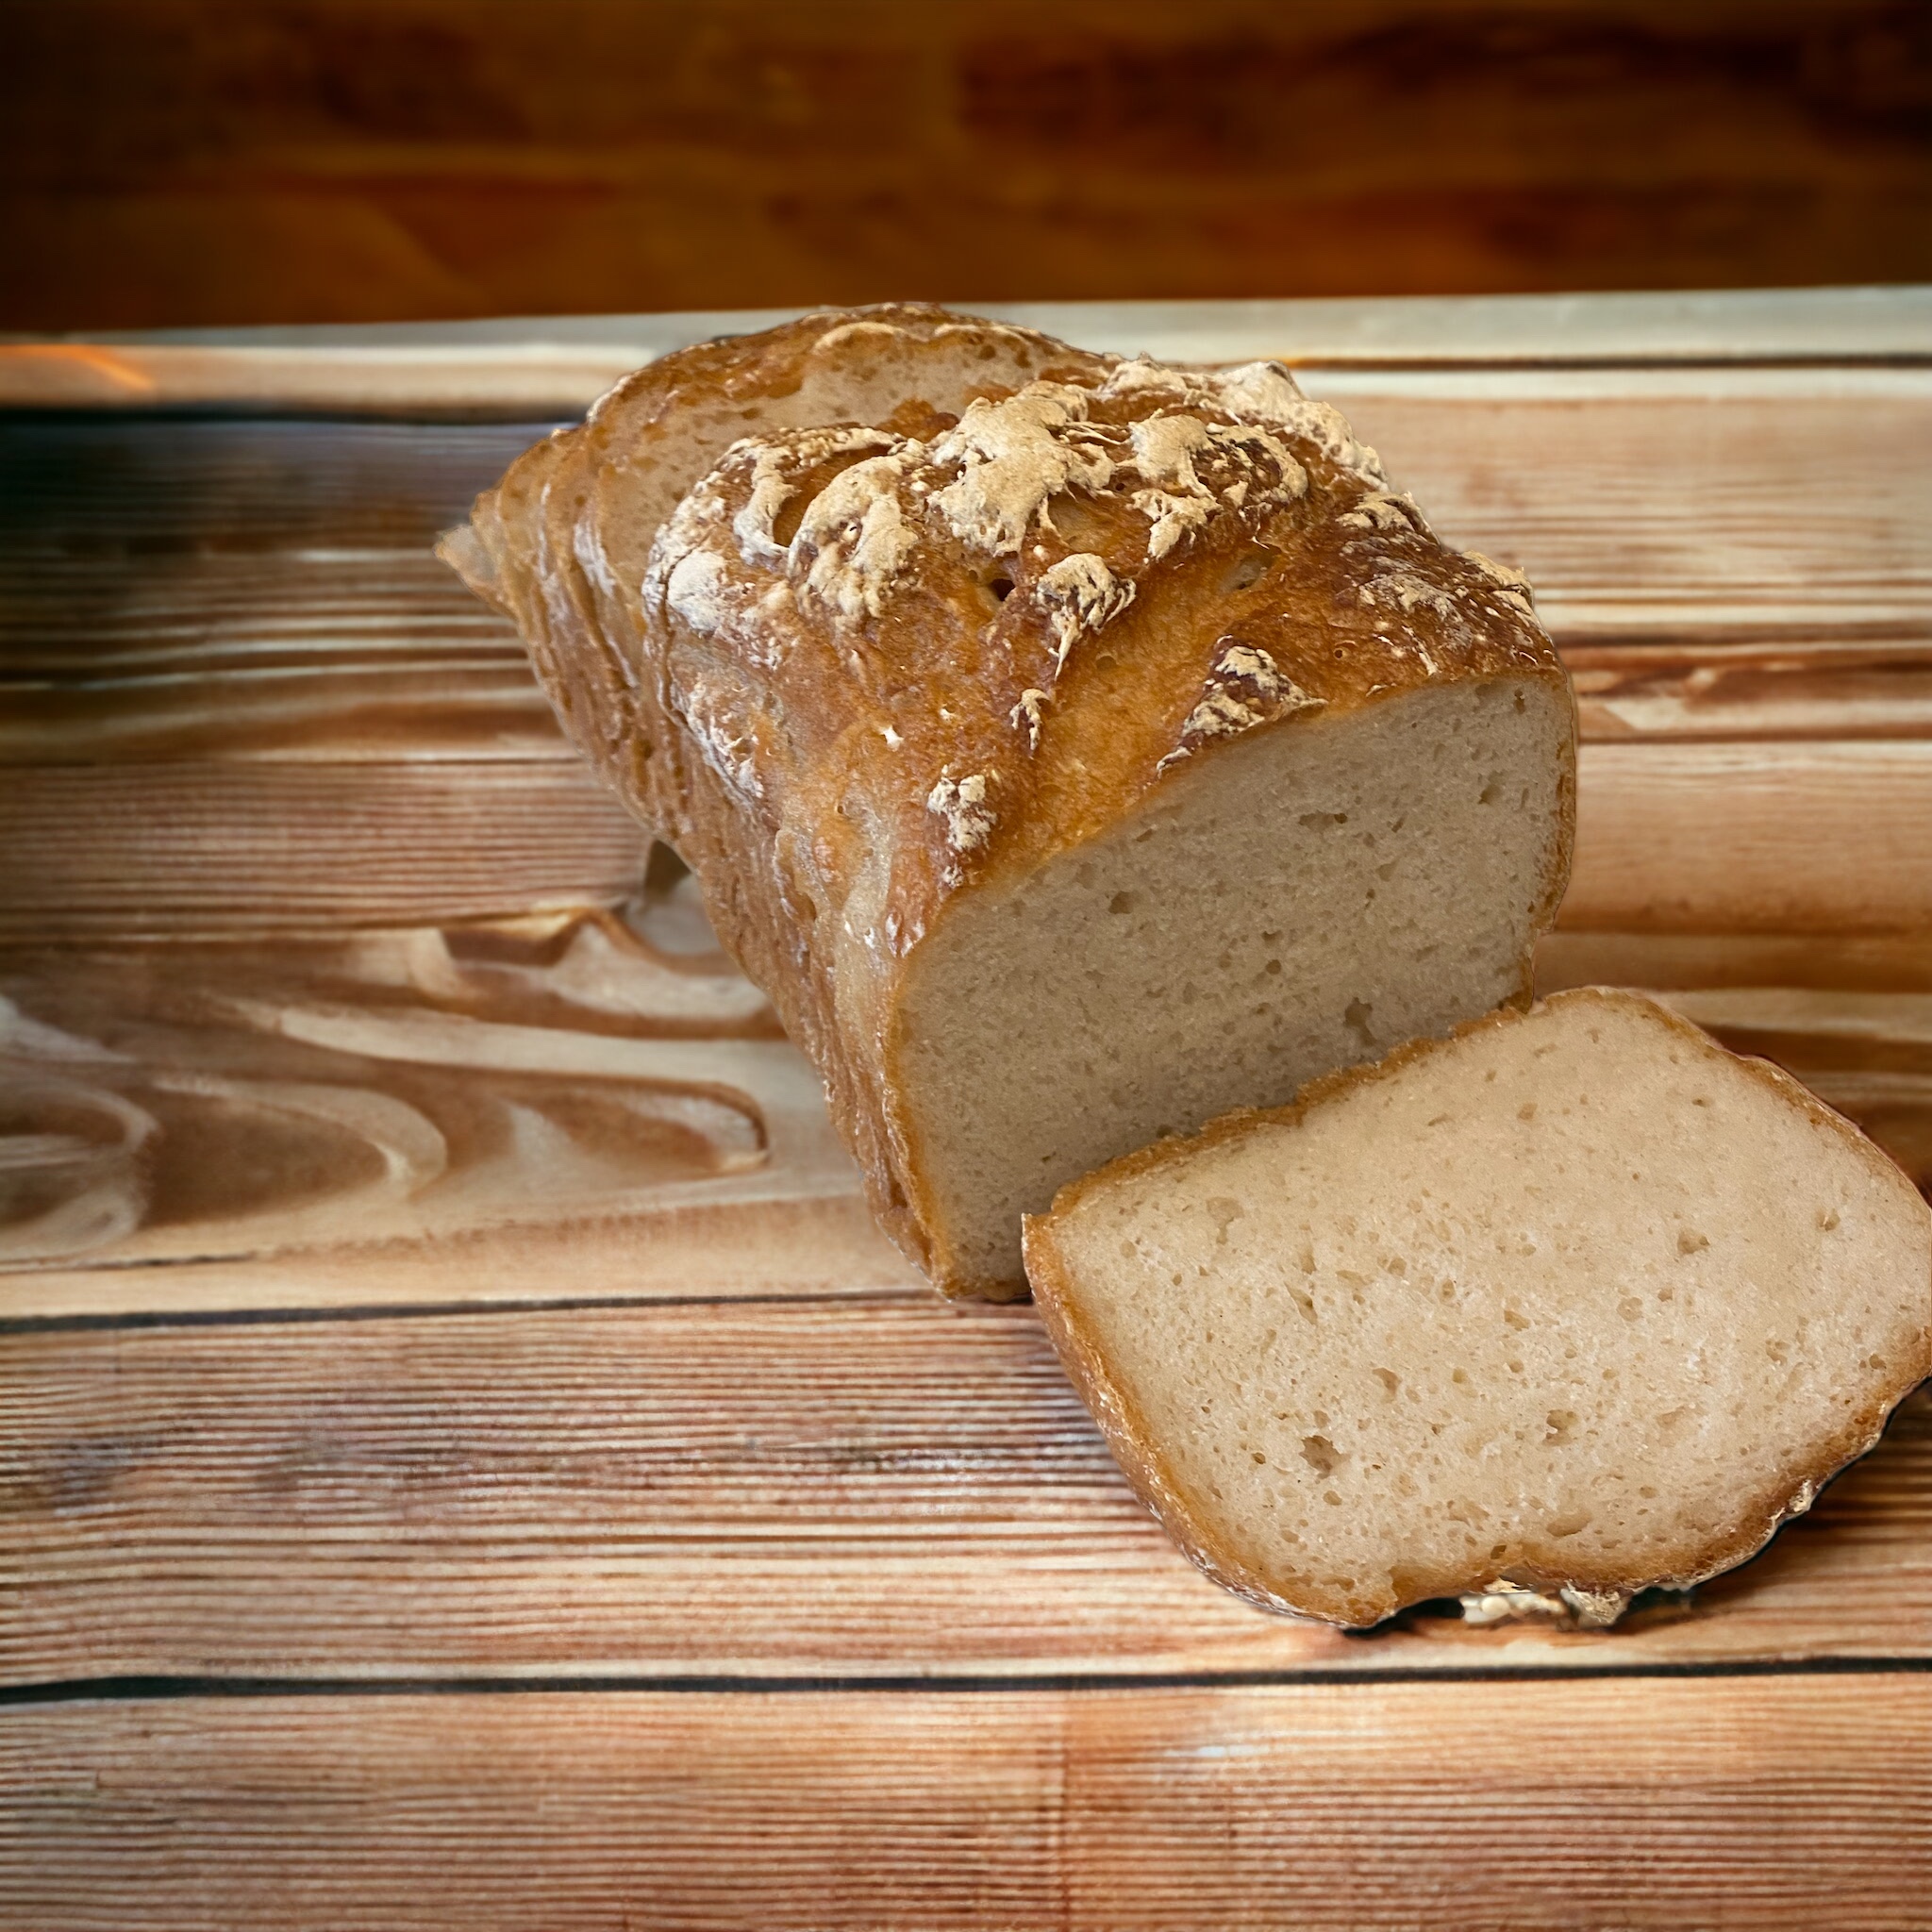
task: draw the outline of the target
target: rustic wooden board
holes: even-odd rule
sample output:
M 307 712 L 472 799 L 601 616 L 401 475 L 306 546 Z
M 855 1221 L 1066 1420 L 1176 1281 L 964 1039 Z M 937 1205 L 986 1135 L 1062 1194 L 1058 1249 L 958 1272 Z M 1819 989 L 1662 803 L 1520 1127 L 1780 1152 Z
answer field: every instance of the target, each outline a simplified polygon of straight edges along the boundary
M 0 420 L 0 1924 L 208 1924 L 1919 1925 L 1931 1879 L 1932 1403 L 1914 1397 L 1881 1447 L 1744 1570 L 1602 1633 L 1474 1626 L 1426 1611 L 1363 1638 L 1263 1616 L 1199 1579 L 1132 1501 L 1025 1309 L 944 1308 L 871 1229 L 810 1073 L 712 941 L 682 875 L 581 776 L 503 626 L 443 580 L 425 546 L 541 425 L 100 414 Z M 1585 733 L 1577 879 L 1539 979 L 1650 985 L 1735 1046 L 1778 1058 L 1932 1187 L 1932 391 L 1912 336 L 1866 341 L 1840 315 L 1841 366 L 1704 366 L 1584 305 L 1574 324 L 1465 334 L 1436 362 L 1374 315 L 1307 380 L 1341 400 L 1452 539 L 1529 567 L 1579 687 Z M 403 408 L 408 367 L 376 397 L 305 362 L 314 407 Z M 536 394 L 491 343 L 487 414 Z M 1230 354 L 1281 319 L 1225 317 Z M 1212 354 L 1199 312 L 1165 325 Z
M 1932 1871 L 1932 1676 L 1890 1672 L 1877 1676 L 961 1691 L 827 1690 L 108 1702 L 14 1710 L 0 1736 L 0 1783 L 33 1795 L 13 1809 L 0 1874 L 17 1924 L 47 1932 L 110 1926 L 255 1928 L 603 1926 L 918 1928 L 1293 1927 L 1330 1932 L 1439 1925 L 1524 1928 L 1923 1928 Z
M 628 914 L 532 916 L 519 925 L 93 950 L 0 948 L 0 1078 L 15 1103 L 9 1192 L 0 1209 L 0 1317 L 285 1308 L 907 1288 L 915 1276 L 865 1221 L 854 1170 L 832 1135 L 814 1075 L 776 1032 L 768 1007 L 714 949 L 682 880 Z M 1644 936 L 1558 934 L 1547 983 L 1631 977 L 1663 990 L 1733 1045 L 1778 1059 L 1874 1134 L 1924 1186 L 1932 1186 L 1932 1046 L 1924 940 L 1865 940 L 1861 982 L 1807 986 L 1789 966 L 1801 936 L 1683 936 L 1661 915 Z M 1738 985 L 1737 948 L 1753 944 L 1779 972 Z M 1880 880 L 1915 878 L 1896 858 Z
M 0 1637 L 0 1686 L 125 1677 L 394 1678 L 1052 1676 L 1284 1669 L 1341 1673 L 1633 1667 L 1798 1658 L 1932 1659 L 1932 1397 L 1908 1404 L 1882 1445 L 1756 1561 L 1699 1592 L 1641 1608 L 1611 1634 L 1474 1629 L 1440 1609 L 1367 1639 L 1255 1612 L 1195 1574 L 1130 1495 L 1027 1309 L 949 1308 L 913 1293 L 365 1320 L 70 1328 L 18 1334 L 7 1344 L 14 1386 L 0 1395 L 8 1512 L 0 1522 L 0 1572 L 15 1578 Z

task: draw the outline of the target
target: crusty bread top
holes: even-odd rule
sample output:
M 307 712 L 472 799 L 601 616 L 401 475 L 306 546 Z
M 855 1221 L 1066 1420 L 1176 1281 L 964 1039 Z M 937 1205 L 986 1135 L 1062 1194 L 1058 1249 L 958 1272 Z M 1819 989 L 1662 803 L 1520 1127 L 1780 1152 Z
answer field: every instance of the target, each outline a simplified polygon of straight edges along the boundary
M 978 389 L 1009 390 L 1043 374 L 1075 377 L 1104 369 L 1113 359 L 1089 356 L 1039 332 L 915 304 L 889 304 L 864 309 L 816 311 L 764 332 L 701 342 L 665 356 L 625 376 L 592 406 L 585 421 L 534 444 L 474 507 L 470 523 L 446 534 L 438 553 L 476 592 L 516 621 L 566 728 L 621 792 L 675 839 L 675 795 L 648 766 L 659 728 L 647 695 L 650 626 L 641 601 L 651 549 L 664 518 L 730 443 L 744 436 L 789 426 L 884 420 L 904 405 L 959 409 Z
M 737 444 L 672 513 L 656 541 L 642 595 L 647 626 L 662 639 L 666 708 L 683 721 L 714 775 L 751 815 L 796 836 L 801 891 L 823 907 L 883 853 L 891 872 L 868 908 L 867 944 L 903 955 L 952 890 L 1028 868 L 1116 821 L 1179 764 L 1255 728 L 1338 715 L 1432 680 L 1561 674 L 1517 574 L 1441 544 L 1334 410 L 1306 399 L 1278 365 L 1187 372 L 1139 359 L 1078 380 L 1046 379 L 973 401 L 960 417 L 908 409 L 891 424 L 830 425 L 755 435 Z
M 1184 758 L 1259 724 L 1357 706 L 1434 678 L 1560 672 L 1519 573 L 1441 545 L 1331 407 L 1305 398 L 1280 364 L 1190 371 L 1081 351 L 1034 332 L 913 304 L 810 314 L 767 332 L 678 350 L 625 378 L 577 425 L 527 451 L 441 552 L 475 590 L 515 617 L 571 732 L 623 791 L 676 840 L 675 758 L 649 772 L 654 706 L 633 698 L 648 680 L 725 784 L 771 820 L 785 791 L 821 824 L 862 792 L 867 839 L 886 829 L 924 876 L 891 925 L 897 947 L 916 939 L 935 891 L 1080 839 Z

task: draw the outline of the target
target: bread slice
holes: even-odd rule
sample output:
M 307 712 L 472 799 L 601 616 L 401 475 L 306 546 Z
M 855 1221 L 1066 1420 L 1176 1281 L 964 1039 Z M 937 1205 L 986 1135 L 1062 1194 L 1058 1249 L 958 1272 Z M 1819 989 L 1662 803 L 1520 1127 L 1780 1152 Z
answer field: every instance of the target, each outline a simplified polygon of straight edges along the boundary
M 1932 1211 L 1901 1173 L 1857 1131 L 1766 1062 L 1735 1058 L 1666 1008 L 1633 993 L 1585 988 L 1318 1082 L 1287 1109 L 1239 1113 L 1127 1158 L 1067 1188 L 1025 1230 L 1027 1270 L 1050 1334 L 1131 1480 L 1192 1559 L 1228 1588 L 1271 1607 L 1362 1626 L 1423 1599 L 1475 1592 L 1553 1592 L 1599 1622 L 1646 1586 L 1683 1587 L 1742 1561 L 1878 1436 L 1890 1409 L 1932 1370 Z
M 1303 396 L 1279 364 L 1193 371 L 1088 353 L 1008 325 L 908 306 L 808 317 L 763 335 L 677 352 L 624 382 L 587 420 L 524 457 L 441 554 L 518 622 L 567 726 L 641 818 L 691 865 L 716 929 L 818 1068 L 879 1221 L 948 1294 L 1024 1294 L 1019 1219 L 1095 1164 L 1240 1104 L 1287 1101 L 1307 1078 L 1528 995 L 1529 959 L 1566 883 L 1574 819 L 1574 709 L 1566 677 L 1516 573 L 1441 543 L 1332 408 Z

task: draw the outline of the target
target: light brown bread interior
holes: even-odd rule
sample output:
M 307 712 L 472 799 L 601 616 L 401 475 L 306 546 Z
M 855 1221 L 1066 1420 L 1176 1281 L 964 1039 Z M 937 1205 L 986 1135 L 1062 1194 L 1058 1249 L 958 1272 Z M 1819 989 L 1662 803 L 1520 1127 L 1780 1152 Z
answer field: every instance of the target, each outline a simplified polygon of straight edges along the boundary
M 1591 1602 L 1697 1580 L 1747 1557 L 1842 1464 L 1870 1447 L 1896 1402 L 1932 1370 L 1932 1209 L 1872 1143 L 1773 1068 L 1733 1057 L 1660 1006 L 1636 995 L 1584 989 L 1319 1083 L 1295 1108 L 1237 1116 L 1115 1164 L 1070 1189 L 1026 1230 L 1027 1265 L 1051 1332 L 1131 1477 L 1189 1553 L 1222 1581 L 1270 1606 L 1359 1626 L 1424 1598 L 1476 1591 L 1499 1578 Z
M 1161 1135 L 1191 1130 L 1237 1105 L 1279 1105 L 1311 1078 L 1526 995 L 1524 964 L 1542 922 L 1561 829 L 1551 774 L 1564 770 L 1571 724 L 1567 693 L 1545 679 L 1507 679 L 1421 689 L 1358 713 L 1248 739 L 1180 774 L 1099 837 L 1015 881 L 963 901 L 915 957 L 891 1053 L 891 1077 L 945 1242 L 946 1274 L 1019 1282 L 1021 1214 L 1044 1211 L 1064 1183 Z

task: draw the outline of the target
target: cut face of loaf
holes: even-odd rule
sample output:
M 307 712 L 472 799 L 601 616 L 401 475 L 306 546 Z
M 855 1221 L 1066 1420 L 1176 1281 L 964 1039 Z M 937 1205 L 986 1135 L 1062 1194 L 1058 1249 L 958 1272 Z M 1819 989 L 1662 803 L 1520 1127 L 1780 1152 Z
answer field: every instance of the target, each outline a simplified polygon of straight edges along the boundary
M 1091 354 L 1005 325 L 903 307 L 817 317 L 663 358 L 516 464 L 442 554 L 517 621 L 567 725 L 641 817 L 691 865 L 717 930 L 818 1068 L 879 1221 L 947 1294 L 1023 1295 L 1019 1218 L 1095 1163 L 1242 1102 L 1286 1099 L 1308 1076 L 1527 995 L 1529 958 L 1566 881 L 1574 812 L 1574 709 L 1566 678 L 1516 572 L 1441 543 L 1332 408 L 1304 396 L 1279 364 L 1196 371 Z
M 1738 1059 L 1661 1007 L 1636 995 L 1584 989 L 1320 1082 L 1291 1108 L 1238 1115 L 1123 1160 L 1069 1188 L 1026 1231 L 1027 1267 L 1051 1334 L 1128 1474 L 1191 1557 L 1218 1580 L 1266 1606 L 1360 1626 L 1425 1598 L 1478 1592 L 1502 1580 L 1601 1610 L 1649 1586 L 1685 1586 L 1746 1558 L 1837 1470 L 1874 1443 L 1890 1408 L 1932 1370 L 1932 1212 L 1902 1174 L 1853 1128 L 1764 1062 Z
M 1058 1188 L 1131 1147 L 1198 1126 L 1240 1105 L 1280 1105 L 1310 1079 L 1519 998 L 1555 853 L 1554 773 L 1563 769 L 1571 723 L 1566 695 L 1546 681 L 1525 678 L 1423 689 L 1346 718 L 1257 735 L 1185 772 L 1098 838 L 963 904 L 915 956 L 890 1044 L 891 1076 L 956 1272 L 974 1281 L 1017 1278 L 1021 1216 L 1045 1209 Z

